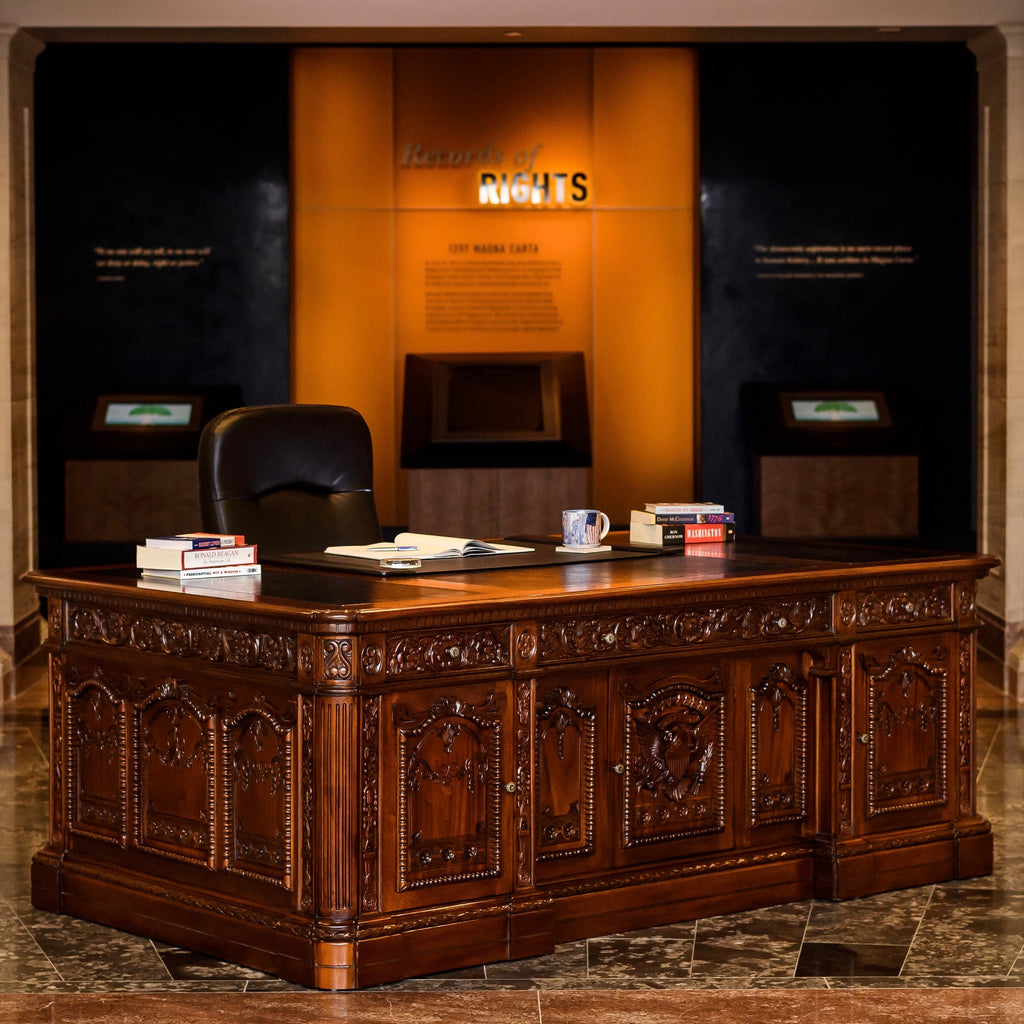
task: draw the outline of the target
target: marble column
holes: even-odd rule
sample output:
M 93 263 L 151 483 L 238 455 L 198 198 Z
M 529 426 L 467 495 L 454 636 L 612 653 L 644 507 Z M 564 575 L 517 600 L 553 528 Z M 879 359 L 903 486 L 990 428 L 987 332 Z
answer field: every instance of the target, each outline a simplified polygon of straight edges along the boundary
M 34 361 L 35 341 L 33 231 L 33 174 L 32 151 L 33 67 L 42 45 L 30 36 L 12 27 L 0 27 L 0 252 L 0 659 L 6 695 L 10 667 L 38 646 L 42 625 L 35 593 L 20 577 L 36 563 L 35 382 Z
M 978 607 L 986 626 L 982 633 L 982 646 L 1003 663 L 1005 689 L 1024 698 L 1024 24 L 997 27 L 971 43 L 979 71 L 978 236 L 979 479 L 978 548 L 1001 558 L 1003 563 L 979 588 Z

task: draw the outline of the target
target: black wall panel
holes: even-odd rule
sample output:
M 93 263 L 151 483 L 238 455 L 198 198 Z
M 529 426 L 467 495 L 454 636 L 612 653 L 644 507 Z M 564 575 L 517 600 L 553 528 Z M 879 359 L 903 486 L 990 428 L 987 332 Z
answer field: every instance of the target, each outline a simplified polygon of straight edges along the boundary
M 35 114 L 40 528 L 42 564 L 62 561 L 63 461 L 69 443 L 80 446 L 95 395 L 113 392 L 192 392 L 211 388 L 229 404 L 289 401 L 288 78 L 286 48 L 248 46 L 56 44 L 48 46 L 37 61 Z
M 921 530 L 924 541 L 955 547 L 973 544 L 975 357 L 972 248 L 975 73 L 971 53 L 962 45 L 814 45 L 706 46 L 700 54 L 701 268 L 701 494 L 736 509 L 740 530 L 754 522 L 752 460 L 759 429 L 743 399 L 745 384 L 775 383 L 844 388 L 883 388 L 903 420 L 911 424 L 921 455 Z

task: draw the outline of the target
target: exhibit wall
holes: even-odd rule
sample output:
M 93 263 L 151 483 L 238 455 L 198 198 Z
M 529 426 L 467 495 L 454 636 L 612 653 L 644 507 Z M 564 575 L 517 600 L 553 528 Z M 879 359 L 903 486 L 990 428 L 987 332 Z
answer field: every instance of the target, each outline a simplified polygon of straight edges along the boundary
M 694 343 L 696 59 L 686 48 L 430 48 L 297 49 L 292 58 L 292 384 L 294 401 L 347 403 L 363 411 L 374 437 L 376 493 L 384 522 L 406 522 L 407 481 L 398 456 L 406 354 L 583 351 L 587 369 L 593 454 L 591 500 L 620 522 L 639 501 L 693 493 L 695 437 Z
M 733 507 L 743 530 L 757 530 L 755 461 L 773 435 L 774 424 L 753 395 L 768 387 L 875 392 L 884 398 L 896 428 L 872 441 L 870 429 L 848 442 L 848 454 L 908 454 L 919 460 L 918 494 L 891 485 L 873 489 L 856 472 L 843 482 L 841 501 L 878 509 L 877 524 L 909 500 L 915 503 L 921 541 L 940 547 L 974 548 L 976 355 L 974 285 L 975 64 L 965 44 L 723 46 L 701 48 L 701 342 L 701 489 Z M 783 500 L 794 511 L 815 501 L 814 488 L 792 480 Z M 800 440 L 791 437 L 783 450 L 795 456 Z M 864 530 L 877 533 L 867 512 Z
M 411 353 L 583 352 L 591 429 L 591 501 L 621 523 L 639 501 L 699 497 L 721 500 L 735 510 L 740 532 L 756 530 L 754 458 L 769 433 L 744 395 L 760 385 L 861 388 L 882 394 L 906 429 L 899 438 L 920 456 L 920 523 L 924 540 L 966 549 L 973 545 L 976 395 L 973 290 L 974 62 L 965 45 L 888 43 L 875 45 L 710 45 L 698 47 L 320 47 L 53 44 L 39 56 L 35 75 L 37 350 L 40 560 L 44 566 L 75 560 L 65 541 L 67 456 L 88 456 L 96 397 L 113 391 L 222 391 L 242 402 L 336 402 L 360 408 L 373 431 L 377 496 L 385 525 L 406 524 L 408 478 L 400 453 L 405 357 Z M 137 481 L 104 487 L 104 522 L 141 505 Z
M 51 44 L 38 57 L 35 75 L 35 210 L 39 559 L 44 566 L 134 557 L 134 543 L 152 531 L 169 532 L 198 527 L 195 460 L 198 431 L 169 431 L 148 441 L 124 431 L 94 429 L 102 396 L 186 394 L 201 403 L 204 417 L 223 405 L 289 401 L 289 284 L 287 51 L 281 48 L 175 45 Z

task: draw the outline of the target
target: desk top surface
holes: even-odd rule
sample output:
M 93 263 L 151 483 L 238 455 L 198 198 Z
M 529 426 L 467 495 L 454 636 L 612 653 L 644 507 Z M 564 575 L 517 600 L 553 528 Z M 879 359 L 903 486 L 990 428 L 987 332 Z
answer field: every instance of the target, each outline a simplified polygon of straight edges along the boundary
M 44 596 L 114 597 L 211 608 L 228 606 L 254 613 L 330 622 L 374 620 L 413 615 L 496 613 L 530 605 L 550 605 L 642 595 L 657 600 L 659 593 L 674 594 L 740 591 L 749 587 L 838 589 L 844 585 L 883 585 L 913 578 L 967 579 L 984 577 L 999 561 L 991 556 L 843 544 L 743 538 L 728 544 L 638 552 L 636 557 L 582 555 L 513 567 L 481 568 L 473 556 L 460 560 L 459 568 L 430 574 L 381 576 L 371 572 L 319 564 L 315 554 L 307 565 L 265 562 L 259 577 L 205 579 L 182 583 L 144 579 L 133 565 L 32 571 L 24 577 Z

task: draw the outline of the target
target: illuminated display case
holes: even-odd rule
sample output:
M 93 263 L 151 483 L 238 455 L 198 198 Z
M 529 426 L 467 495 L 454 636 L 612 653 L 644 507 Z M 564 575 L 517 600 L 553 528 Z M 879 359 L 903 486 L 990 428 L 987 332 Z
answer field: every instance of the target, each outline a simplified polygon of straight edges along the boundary
M 63 527 L 60 548 L 49 557 L 64 565 L 133 560 L 135 545 L 148 537 L 201 528 L 198 500 L 197 449 L 202 428 L 214 414 L 241 403 L 237 388 L 217 388 L 184 393 L 154 392 L 112 393 L 88 396 L 66 409 L 63 484 Z
M 401 461 L 403 468 L 535 466 L 590 466 L 591 450 L 584 359 L 582 352 L 551 353 L 437 354 L 406 356 Z
M 769 384 L 747 386 L 743 391 L 748 440 L 752 454 L 756 523 L 753 530 L 767 536 L 915 540 L 919 534 L 919 461 L 913 411 L 902 389 L 816 387 Z

